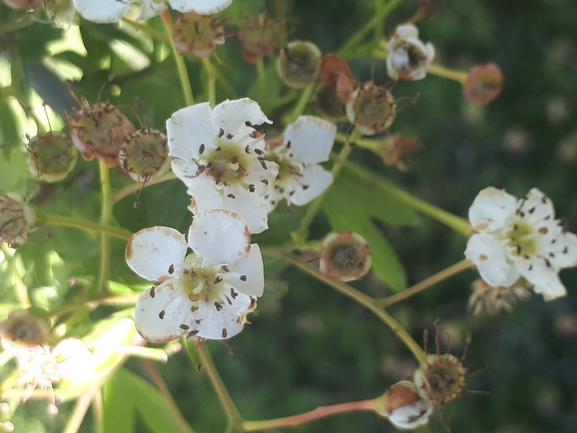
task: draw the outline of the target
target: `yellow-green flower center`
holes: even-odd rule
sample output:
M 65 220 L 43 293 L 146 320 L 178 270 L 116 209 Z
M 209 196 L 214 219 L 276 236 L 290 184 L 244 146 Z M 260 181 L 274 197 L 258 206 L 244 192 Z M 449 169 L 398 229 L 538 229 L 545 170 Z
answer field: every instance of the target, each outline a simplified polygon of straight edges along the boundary
M 512 254 L 518 256 L 531 256 L 536 254 L 538 247 L 537 240 L 539 233 L 534 227 L 522 218 L 517 218 L 509 225 L 509 229 L 505 233 L 505 238 L 507 241 L 507 246 L 512 250 Z
M 205 162 L 207 174 L 214 179 L 217 184 L 229 185 L 234 184 L 246 176 L 249 164 L 248 153 L 235 143 L 228 140 L 220 140 L 217 149 L 210 154 Z

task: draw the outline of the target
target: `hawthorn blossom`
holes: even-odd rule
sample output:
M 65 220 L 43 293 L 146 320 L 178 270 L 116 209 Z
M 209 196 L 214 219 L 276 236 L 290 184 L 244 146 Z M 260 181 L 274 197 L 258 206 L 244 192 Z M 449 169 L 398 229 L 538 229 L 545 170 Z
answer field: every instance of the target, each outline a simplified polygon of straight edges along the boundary
M 298 206 L 305 205 L 320 195 L 329 187 L 333 180 L 332 174 L 323 168 L 319 163 L 327 161 L 333 146 L 336 134 L 336 126 L 330 122 L 314 116 L 300 116 L 297 120 L 288 126 L 285 133 L 283 143 L 272 147 L 266 154 L 266 160 L 278 163 L 279 167 L 279 173 L 273 184 L 274 189 L 268 198 L 273 210 L 281 199 L 285 197 L 289 205 L 294 204 Z
M 151 288 L 142 292 L 136 304 L 135 315 L 136 328 L 143 338 L 152 342 L 166 342 L 182 336 L 209 339 L 227 339 L 239 333 L 247 321 L 247 315 L 256 308 L 256 298 L 262 295 L 264 288 L 264 274 L 262 257 L 258 244 L 250 244 L 250 235 L 244 220 L 237 214 L 219 208 L 197 214 L 188 234 L 188 240 L 177 230 L 166 227 L 153 227 L 144 229 L 132 236 L 126 248 L 126 260 L 131 269 L 142 277 L 155 282 Z M 186 254 L 189 247 L 193 252 Z
M 426 71 L 433 61 L 435 54 L 434 46 L 430 43 L 424 44 L 418 37 L 419 33 L 418 29 L 412 24 L 405 24 L 397 27 L 393 35 L 386 45 L 389 53 L 387 60 L 387 69 L 389 77 L 394 80 L 402 79 L 411 81 L 423 79 L 426 75 Z
M 279 168 L 275 162 L 265 161 L 265 137 L 251 126 L 271 122 L 263 113 L 257 103 L 247 98 L 237 100 L 227 100 L 212 109 L 208 103 L 197 104 L 177 111 L 167 122 L 167 133 L 173 172 L 185 183 L 192 198 L 191 209 L 194 214 L 211 209 L 228 209 L 240 215 L 245 219 L 251 233 L 259 233 L 268 228 L 268 211 L 269 203 L 265 197 L 273 191 L 272 185 L 277 176 Z
M 503 190 L 487 187 L 478 194 L 469 210 L 469 219 L 473 228 L 477 232 L 469 239 L 465 253 L 466 258 L 475 264 L 482 278 L 492 287 L 513 286 L 521 276 L 534 286 L 533 290 L 537 293 L 541 293 L 547 301 L 566 294 L 566 289 L 557 275 L 560 269 L 577 265 L 577 236 L 566 231 L 562 220 L 555 220 L 554 209 L 551 200 L 535 187 L 524 197 L 518 200 Z
M 167 9 L 167 2 L 173 9 L 184 13 L 192 11 L 202 15 L 212 15 L 225 9 L 232 3 L 232 0 L 127 0 L 73 0 L 75 6 L 80 14 L 86 19 L 94 22 L 103 23 L 111 23 L 118 22 L 126 14 L 133 3 L 135 3 L 140 6 L 140 10 L 137 21 L 154 17 Z
M 403 380 L 391 386 L 384 395 L 384 413 L 392 424 L 396 427 L 403 430 L 413 429 L 427 424 L 433 411 L 433 405 L 422 389 L 419 389 L 413 381 Z

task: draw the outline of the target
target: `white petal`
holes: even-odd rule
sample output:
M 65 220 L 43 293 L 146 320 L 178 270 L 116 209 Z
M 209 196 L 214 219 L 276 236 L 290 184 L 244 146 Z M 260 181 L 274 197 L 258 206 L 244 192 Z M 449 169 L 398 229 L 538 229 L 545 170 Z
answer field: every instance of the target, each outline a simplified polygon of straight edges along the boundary
M 243 328 L 244 322 L 241 318 L 250 312 L 249 308 L 252 304 L 251 298 L 247 295 L 242 293 L 238 293 L 235 298 L 229 298 L 230 303 L 228 302 L 221 303 L 219 309 L 205 303 L 201 303 L 198 312 L 198 319 L 201 324 L 191 323 L 198 332 L 197 336 L 201 338 L 214 339 L 223 339 L 232 337 L 238 334 Z
M 195 203 L 194 209 L 190 209 L 195 213 L 196 213 L 212 209 L 227 209 L 223 204 L 223 199 L 221 190 L 217 189 L 215 184 L 208 176 L 202 175 L 195 178 L 181 178 L 188 187 L 188 194 L 192 196 L 192 198 Z
M 142 3 L 139 14 L 135 21 L 137 22 L 139 21 L 148 19 L 160 14 L 167 9 L 167 5 L 164 1 L 158 2 L 154 0 L 144 0 Z
M 543 223 L 550 224 L 555 218 L 554 208 L 551 200 L 536 188 L 532 188 L 526 196 L 518 201 L 518 210 L 523 217 L 533 224 L 538 225 Z
M 493 187 L 489 187 L 480 191 L 469 210 L 469 220 L 472 226 L 475 231 L 484 231 L 491 232 L 502 228 L 507 218 L 515 212 L 516 204 L 516 198 L 502 190 L 497 189 Z
M 201 15 L 213 15 L 227 8 L 232 2 L 232 0 L 170 0 L 171 7 L 174 9 L 184 13 L 194 11 Z
M 247 295 L 251 295 L 259 297 L 263 294 L 264 288 L 264 267 L 261 252 L 258 244 L 252 244 L 250 251 L 242 257 L 235 263 L 229 266 L 230 272 L 238 273 L 239 277 L 230 277 L 227 281 L 238 291 Z M 244 275 L 243 279 L 239 278 Z
M 169 155 L 186 161 L 192 159 L 197 159 L 200 153 L 208 152 L 215 148 L 218 132 L 212 121 L 214 114 L 209 103 L 202 103 L 184 108 L 176 112 L 166 123 L 167 130 L 168 144 L 170 150 Z
M 250 234 L 244 220 L 236 213 L 221 209 L 212 209 L 207 211 L 196 214 L 194 221 L 189 230 L 188 243 L 189 247 L 195 252 L 197 256 L 202 257 L 208 265 L 216 265 L 222 263 L 231 264 L 236 262 L 250 250 Z
M 190 159 L 187 160 L 183 159 L 176 158 L 171 160 L 171 166 L 172 170 L 176 176 L 180 179 L 188 186 L 188 183 L 197 177 L 199 166 L 194 160 Z
M 151 281 L 156 281 L 169 274 L 169 269 L 171 265 L 184 263 L 183 262 L 187 250 L 187 246 L 184 235 L 172 228 L 159 226 L 143 229 L 132 236 L 127 245 L 125 255 L 128 264 L 131 269 L 140 276 Z
M 539 248 L 543 256 L 547 258 L 553 267 L 557 270 L 563 268 L 577 266 L 577 236 L 572 233 L 563 233 L 552 239 L 546 238 L 544 236 L 539 239 Z
M 80 14 L 87 20 L 99 23 L 112 23 L 120 21 L 120 20 L 129 9 L 131 1 L 122 2 L 117 0 L 73 0 L 74 5 Z
M 51 352 L 54 357 L 59 360 L 58 367 L 61 373 L 62 377 L 74 382 L 82 382 L 90 378 L 91 369 L 93 368 L 93 358 L 92 353 L 83 341 L 76 338 L 67 338 L 62 340 L 53 348 Z
M 182 291 L 173 289 L 169 286 L 165 285 L 155 290 L 149 289 L 142 292 L 136 304 L 135 311 L 135 324 L 138 331 L 142 337 L 151 342 L 160 343 L 173 340 L 187 333 L 188 329 L 183 329 L 180 325 L 185 324 L 190 320 L 192 303 Z
M 258 103 L 248 98 L 243 98 L 236 100 L 227 100 L 217 105 L 214 109 L 216 116 L 215 124 L 217 128 L 222 128 L 227 133 L 231 133 L 236 134 L 242 126 L 246 126 L 246 122 L 255 125 L 259 125 L 265 123 L 273 123 L 263 113 Z
M 289 125 L 286 130 L 284 138 L 284 144 L 291 142 L 291 148 L 294 160 L 304 163 L 317 163 L 327 161 L 333 146 L 336 134 L 336 125 L 330 122 L 315 116 L 300 116 L 297 121 Z
M 469 239 L 465 253 L 466 258 L 475 264 L 482 278 L 490 285 L 494 287 L 504 286 L 507 281 L 510 271 L 512 265 L 508 262 L 505 249 L 497 238 L 491 235 L 483 233 L 475 234 Z
M 534 285 L 533 290 L 537 293 L 541 293 L 546 301 L 551 300 L 566 295 L 566 288 L 559 279 L 557 271 L 550 267 L 547 267 L 544 260 L 532 260 L 530 264 L 518 264 L 518 268 L 525 279 Z
M 242 216 L 247 224 L 250 233 L 255 234 L 260 233 L 268 228 L 268 212 L 267 212 L 269 205 L 266 200 L 255 193 L 251 193 L 245 189 L 235 191 L 235 200 L 226 196 L 222 197 L 223 208 L 230 210 Z
M 419 32 L 416 26 L 412 24 L 397 25 L 393 39 L 402 40 L 406 40 L 410 38 L 418 38 Z
M 291 202 L 298 206 L 303 206 L 322 194 L 331 184 L 333 180 L 332 173 L 315 164 L 305 167 L 302 177 L 298 177 L 299 184 L 296 188 L 294 193 L 291 198 Z

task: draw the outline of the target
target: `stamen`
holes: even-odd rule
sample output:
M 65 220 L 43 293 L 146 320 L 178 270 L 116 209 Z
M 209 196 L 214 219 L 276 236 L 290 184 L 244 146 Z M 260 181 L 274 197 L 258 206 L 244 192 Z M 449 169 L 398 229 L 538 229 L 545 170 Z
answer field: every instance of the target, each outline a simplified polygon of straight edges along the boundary
M 202 154 L 204 153 L 205 149 L 205 144 L 201 144 L 201 146 L 199 148 L 199 154 L 203 155 Z
M 165 310 L 163 310 L 159 313 L 159 317 L 161 320 L 164 319 L 165 314 Z

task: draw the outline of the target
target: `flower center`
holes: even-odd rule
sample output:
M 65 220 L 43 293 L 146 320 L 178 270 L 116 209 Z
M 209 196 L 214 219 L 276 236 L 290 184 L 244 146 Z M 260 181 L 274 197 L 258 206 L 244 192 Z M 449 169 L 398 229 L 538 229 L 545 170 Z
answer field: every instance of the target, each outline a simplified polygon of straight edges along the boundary
M 220 303 L 222 300 L 222 293 L 224 289 L 225 280 L 224 276 L 228 270 L 225 265 L 212 267 L 203 267 L 199 259 L 193 254 L 189 254 L 185 260 L 184 268 L 181 272 L 179 284 L 188 297 L 193 303 L 192 311 L 196 311 L 199 308 L 198 303 L 200 301 L 208 303 Z
M 507 241 L 507 246 L 512 250 L 512 254 L 518 256 L 531 256 L 536 254 L 538 247 L 537 240 L 539 233 L 533 226 L 526 221 L 520 218 L 518 218 L 510 222 L 509 229 L 505 231 L 505 237 Z
M 225 186 L 237 183 L 248 174 L 248 162 L 247 153 L 237 144 L 233 142 L 225 141 L 221 139 L 216 150 L 209 155 L 206 161 L 206 170 L 208 175 L 214 179 L 217 185 L 222 184 Z

